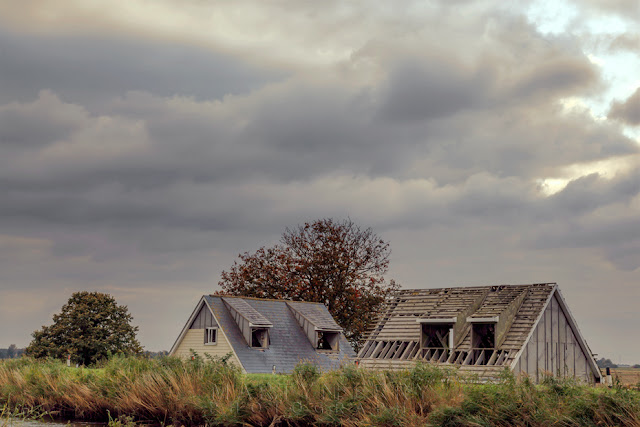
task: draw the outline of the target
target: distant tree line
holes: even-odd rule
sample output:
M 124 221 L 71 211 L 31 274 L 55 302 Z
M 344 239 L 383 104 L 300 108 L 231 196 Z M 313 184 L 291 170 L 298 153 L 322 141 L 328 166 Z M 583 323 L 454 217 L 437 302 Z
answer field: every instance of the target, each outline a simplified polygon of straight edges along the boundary
M 0 359 L 10 359 L 17 358 L 21 357 L 24 353 L 26 349 L 19 349 L 15 344 L 11 344 L 8 348 L 0 348 Z
M 609 359 L 603 358 L 601 358 L 596 360 L 598 367 L 602 369 L 605 368 L 612 368 L 627 367 L 630 365 L 619 365 L 613 362 Z M 634 368 L 640 368 L 640 364 L 635 364 L 630 367 Z
M 598 367 L 602 369 L 603 368 L 616 368 L 620 367 L 609 359 L 601 358 L 596 360 Z

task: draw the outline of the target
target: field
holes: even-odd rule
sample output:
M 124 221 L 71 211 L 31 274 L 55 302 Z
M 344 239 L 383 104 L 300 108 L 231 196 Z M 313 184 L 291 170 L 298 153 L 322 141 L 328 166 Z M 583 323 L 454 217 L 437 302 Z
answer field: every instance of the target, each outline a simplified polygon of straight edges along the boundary
M 618 381 L 620 385 L 631 386 L 640 386 L 640 368 L 612 368 L 611 373 L 614 382 Z M 605 375 L 605 369 L 602 369 L 602 374 L 604 378 Z
M 598 426 L 620 425 L 640 426 L 640 391 L 623 387 L 597 388 L 550 377 L 538 386 L 525 379 L 517 380 L 506 371 L 499 384 L 480 384 L 457 377 L 455 373 L 426 365 L 418 365 L 411 370 L 396 372 L 364 370 L 351 365 L 334 372 L 321 373 L 312 365 L 299 365 L 292 375 L 246 375 L 218 360 L 183 361 L 175 358 L 165 358 L 150 360 L 131 358 L 113 358 L 98 369 L 68 368 L 58 361 L 37 362 L 26 358 L 0 364 L 0 413 L 49 414 L 68 419 L 98 420 L 119 419 L 124 423 L 131 419 L 143 423 L 184 425 L 317 426 L 386 426 L 417 425 L 450 426 L 462 425 L 483 426 Z

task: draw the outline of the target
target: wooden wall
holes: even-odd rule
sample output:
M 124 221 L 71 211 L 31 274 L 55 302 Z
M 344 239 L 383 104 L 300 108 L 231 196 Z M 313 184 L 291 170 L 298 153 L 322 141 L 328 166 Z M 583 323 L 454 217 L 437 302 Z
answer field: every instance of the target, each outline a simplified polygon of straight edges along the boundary
M 590 383 L 595 383 L 595 377 L 589 366 L 588 357 L 582 350 L 562 308 L 555 294 L 551 299 L 531 337 L 522 352 L 514 368 L 514 374 L 527 373 L 531 379 L 537 382 L 541 381 L 545 372 L 558 376 L 574 376 L 578 379 Z
M 214 327 L 218 326 L 218 325 L 214 318 L 212 313 L 206 305 L 203 305 L 200 311 L 192 323 L 189 329 L 203 329 L 207 327 Z
M 178 346 L 174 355 L 178 357 L 187 358 L 191 357 L 191 350 L 193 350 L 200 355 L 208 354 L 212 356 L 217 356 L 222 357 L 231 352 L 232 352 L 232 348 L 228 341 L 220 329 L 218 329 L 217 338 L 217 343 L 214 345 L 204 345 L 204 329 L 189 329 Z M 241 367 L 241 365 L 237 358 L 234 353 L 229 362 Z

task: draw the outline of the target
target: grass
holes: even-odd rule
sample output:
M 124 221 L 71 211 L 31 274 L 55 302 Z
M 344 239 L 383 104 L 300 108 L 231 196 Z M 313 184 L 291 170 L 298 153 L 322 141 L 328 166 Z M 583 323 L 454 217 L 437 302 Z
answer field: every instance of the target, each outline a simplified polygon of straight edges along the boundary
M 0 364 L 0 408 L 5 407 L 0 423 L 11 414 L 47 413 L 66 418 L 107 421 L 110 426 L 130 426 L 134 421 L 167 425 L 243 425 L 266 426 L 277 425 L 362 426 L 429 425 L 454 426 L 582 426 L 618 425 L 640 426 L 640 392 L 623 388 L 594 388 L 571 381 L 549 377 L 539 386 L 525 379 L 517 380 L 507 373 L 500 383 L 483 385 L 465 382 L 453 372 L 441 370 L 429 365 L 418 365 L 411 370 L 395 372 L 366 370 L 350 365 L 336 371 L 322 373 L 313 365 L 299 365 L 292 375 L 245 374 L 221 360 L 205 360 L 185 361 L 168 357 L 151 360 L 115 357 L 94 370 L 69 368 L 57 361 L 15 360 Z

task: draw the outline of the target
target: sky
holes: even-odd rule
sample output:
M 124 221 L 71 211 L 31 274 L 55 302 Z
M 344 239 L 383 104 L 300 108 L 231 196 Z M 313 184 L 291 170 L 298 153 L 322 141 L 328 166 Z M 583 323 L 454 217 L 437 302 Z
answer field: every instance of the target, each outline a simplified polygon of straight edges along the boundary
M 275 244 L 285 228 L 323 217 L 350 218 L 363 227 L 370 227 L 393 248 L 388 279 L 395 279 L 404 288 L 416 288 L 557 282 L 592 351 L 617 362 L 640 363 L 640 4 L 637 0 L 471 1 L 307 1 L 99 0 L 0 0 L 0 347 L 28 345 L 33 331 L 48 323 L 75 290 L 107 292 L 129 308 L 146 350 L 169 350 L 201 295 L 217 291 L 221 272 L 229 268 L 240 253 Z

